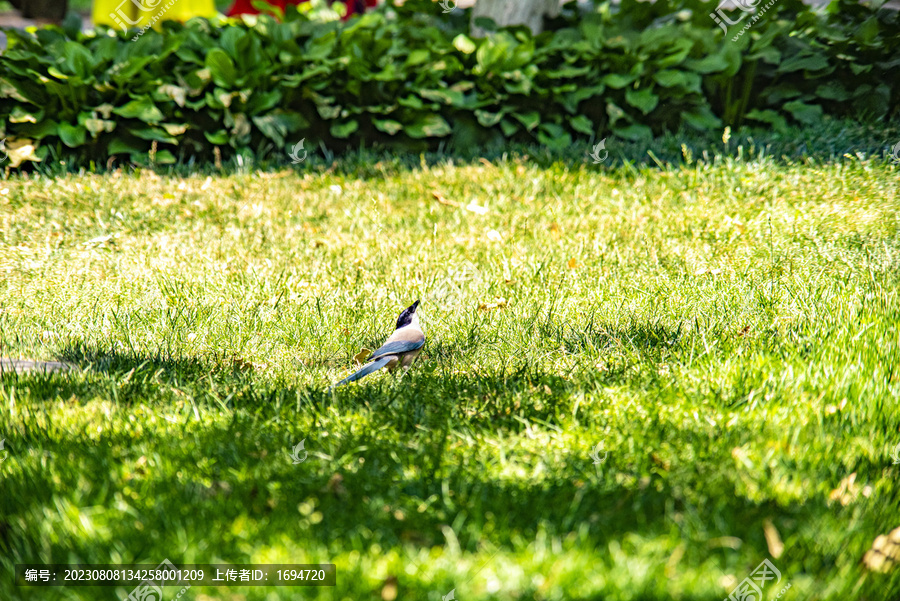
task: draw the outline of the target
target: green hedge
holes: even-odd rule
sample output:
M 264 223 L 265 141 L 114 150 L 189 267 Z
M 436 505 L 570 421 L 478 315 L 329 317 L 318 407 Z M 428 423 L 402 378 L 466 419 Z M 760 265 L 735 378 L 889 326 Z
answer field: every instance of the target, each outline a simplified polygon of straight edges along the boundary
M 212 156 L 215 146 L 224 154 L 250 152 L 260 157 L 284 156 L 299 139 L 335 150 L 363 145 L 419 151 L 446 142 L 465 147 L 503 142 L 536 142 L 553 149 L 571 144 L 573 137 L 600 138 L 612 135 L 634 140 L 686 125 L 704 130 L 752 123 L 782 128 L 789 120 L 812 126 L 825 115 L 880 121 L 897 117 L 900 100 L 900 22 L 896 12 L 859 5 L 855 0 L 837 0 L 818 13 L 796 0 L 776 0 L 743 35 L 737 35 L 750 18 L 724 32 L 709 15 L 715 4 L 692 1 L 624 2 L 619 10 L 602 1 L 584 15 L 570 7 L 537 37 L 524 28 L 506 28 L 485 39 L 469 38 L 467 13 L 442 14 L 439 4 L 423 0 L 407 0 L 402 7 L 388 6 L 343 23 L 318 21 L 291 8 L 280 22 L 269 16 L 246 20 L 167 22 L 133 41 L 134 34 L 102 28 L 95 33 L 80 33 L 76 24 L 29 33 L 6 29 L 10 47 L 0 57 L 0 109 L 7 146 L 20 148 L 12 163 L 22 162 L 28 143 L 37 147 L 33 156 L 78 162 L 104 162 L 113 155 L 145 162 L 152 147 L 158 164 Z

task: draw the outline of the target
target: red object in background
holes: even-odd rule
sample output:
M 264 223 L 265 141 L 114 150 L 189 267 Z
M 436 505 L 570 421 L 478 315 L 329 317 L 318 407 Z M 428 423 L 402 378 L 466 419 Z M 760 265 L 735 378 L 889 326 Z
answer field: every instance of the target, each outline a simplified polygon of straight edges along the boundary
M 259 11 L 252 6 L 252 0 L 236 0 L 226 15 L 230 17 L 242 14 L 259 14 Z M 362 12 L 367 8 L 375 7 L 378 0 L 348 0 L 346 3 L 348 11 L 345 19 L 353 14 Z M 277 7 L 284 11 L 286 5 L 298 5 L 308 0 L 265 0 L 267 4 Z

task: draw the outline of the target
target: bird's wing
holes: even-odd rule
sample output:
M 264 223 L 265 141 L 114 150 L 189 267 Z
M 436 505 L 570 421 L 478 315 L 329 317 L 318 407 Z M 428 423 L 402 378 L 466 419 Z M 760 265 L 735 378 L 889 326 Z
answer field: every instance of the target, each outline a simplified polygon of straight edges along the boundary
M 381 347 L 372 354 L 369 360 L 372 360 L 388 354 L 396 354 L 408 352 L 416 350 L 420 348 L 424 345 L 425 339 L 424 335 L 420 329 L 416 327 L 405 327 L 394 331 Z
M 368 364 L 356 372 L 334 385 L 333 388 L 358 380 L 385 366 L 391 361 L 392 357 L 383 357 L 373 362 Z
M 424 336 L 418 340 L 400 340 L 388 341 L 373 353 L 369 360 L 372 361 L 383 357 L 387 355 L 392 355 L 404 353 L 416 350 L 420 348 L 424 345 L 425 340 Z

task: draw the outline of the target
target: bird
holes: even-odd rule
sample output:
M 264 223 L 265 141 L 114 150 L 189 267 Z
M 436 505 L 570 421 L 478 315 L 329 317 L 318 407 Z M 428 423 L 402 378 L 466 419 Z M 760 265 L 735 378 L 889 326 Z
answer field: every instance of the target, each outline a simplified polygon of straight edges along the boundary
M 398 365 L 405 369 L 409 368 L 425 343 L 425 336 L 419 324 L 418 316 L 416 311 L 420 301 L 416 300 L 413 304 L 400 313 L 397 321 L 395 330 L 382 346 L 370 355 L 365 366 L 333 386 L 336 387 L 358 380 L 386 366 L 392 372 Z

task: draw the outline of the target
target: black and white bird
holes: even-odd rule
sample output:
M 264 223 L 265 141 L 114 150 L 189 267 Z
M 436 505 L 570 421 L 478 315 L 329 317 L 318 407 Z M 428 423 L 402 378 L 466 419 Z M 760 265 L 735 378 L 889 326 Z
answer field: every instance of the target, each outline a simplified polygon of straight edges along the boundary
M 335 387 L 358 380 L 384 367 L 391 371 L 400 366 L 405 369 L 409 368 L 425 343 L 425 337 L 420 325 L 416 311 L 420 301 L 418 300 L 400 314 L 398 318 L 395 331 L 384 343 L 381 347 L 372 353 L 364 367 L 337 383 Z

